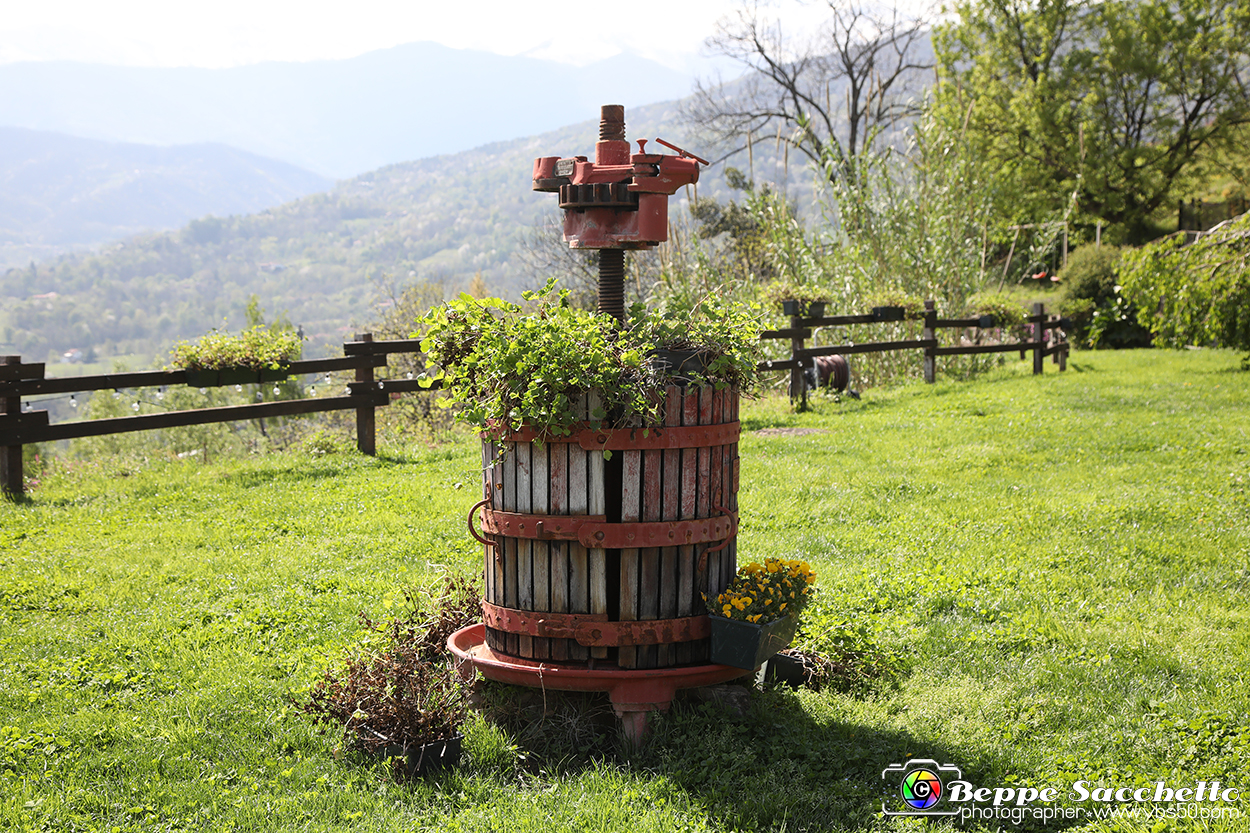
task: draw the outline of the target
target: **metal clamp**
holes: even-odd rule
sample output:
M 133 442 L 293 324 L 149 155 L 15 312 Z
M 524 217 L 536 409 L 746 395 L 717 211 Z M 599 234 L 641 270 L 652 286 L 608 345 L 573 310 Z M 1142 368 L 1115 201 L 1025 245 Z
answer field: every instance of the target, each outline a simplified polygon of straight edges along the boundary
M 491 502 L 491 498 L 487 497 L 482 500 L 474 504 L 468 513 L 467 520 L 467 524 L 470 534 L 477 540 L 486 546 L 497 547 L 496 542 L 485 538 L 477 532 L 473 522 L 475 513 L 481 508 L 485 506 Z

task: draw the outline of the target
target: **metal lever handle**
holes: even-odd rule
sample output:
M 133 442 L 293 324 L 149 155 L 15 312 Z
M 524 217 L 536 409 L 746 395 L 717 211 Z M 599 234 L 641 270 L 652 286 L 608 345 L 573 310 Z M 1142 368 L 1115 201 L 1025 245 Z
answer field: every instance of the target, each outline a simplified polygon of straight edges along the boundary
M 478 532 L 474 525 L 474 517 L 478 510 L 491 502 L 491 498 L 487 497 L 473 505 L 468 514 L 467 519 L 467 525 L 470 533 L 473 537 L 484 545 L 497 548 L 496 542 L 485 538 Z

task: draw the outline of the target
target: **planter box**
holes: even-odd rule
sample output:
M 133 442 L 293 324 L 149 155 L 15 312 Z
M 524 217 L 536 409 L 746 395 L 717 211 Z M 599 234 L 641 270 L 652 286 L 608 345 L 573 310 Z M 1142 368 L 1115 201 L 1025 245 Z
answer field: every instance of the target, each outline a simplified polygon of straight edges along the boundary
M 379 748 L 375 753 L 378 757 L 400 759 L 397 763 L 402 769 L 405 776 L 410 778 L 426 776 L 458 766 L 461 758 L 463 735 L 458 734 L 451 738 L 420 745 L 390 745 Z
M 749 670 L 754 670 L 776 653 L 789 645 L 797 628 L 797 619 L 788 615 L 768 623 L 756 624 L 729 619 L 719 616 L 710 616 L 711 632 L 711 662 Z
M 219 371 L 220 380 L 218 384 L 222 386 L 253 383 L 259 382 L 259 371 L 248 369 L 227 369 Z
M 219 385 L 219 371 L 213 370 L 186 370 L 186 385 L 193 387 L 210 387 Z
M 804 306 L 801 301 L 793 300 L 783 300 L 781 303 L 783 313 L 790 316 L 800 316 L 804 314 Z
M 696 351 L 657 349 L 650 354 L 650 360 L 652 365 L 669 375 L 673 382 L 679 384 L 686 384 L 696 375 L 706 375 L 707 369 L 707 364 L 702 354 Z
M 220 370 L 186 370 L 186 385 L 193 387 L 208 387 L 247 384 L 275 381 L 281 381 L 289 378 L 289 370 L 264 370 L 260 371 L 243 368 L 233 368 Z
M 827 302 L 811 302 L 808 306 L 806 316 L 812 318 L 820 318 L 824 316 Z

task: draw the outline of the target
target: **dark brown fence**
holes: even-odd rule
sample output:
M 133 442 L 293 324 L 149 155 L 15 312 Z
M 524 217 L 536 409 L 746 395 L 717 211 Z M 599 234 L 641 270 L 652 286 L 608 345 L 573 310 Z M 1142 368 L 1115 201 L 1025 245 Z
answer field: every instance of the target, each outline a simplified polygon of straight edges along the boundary
M 134 372 L 46 379 L 44 363 L 23 363 L 20 356 L 0 356 L 0 491 L 11 497 L 23 494 L 22 446 L 28 444 L 173 427 L 287 416 L 339 410 L 356 410 L 357 447 L 362 453 L 373 455 L 376 449 L 375 408 L 389 404 L 391 394 L 424 390 L 416 379 L 375 379 L 375 369 L 386 367 L 390 353 L 420 353 L 418 340 L 374 341 L 369 333 L 343 345 L 344 357 L 294 361 L 278 378 L 316 373 L 354 371 L 354 381 L 347 383 L 348 394 L 340 396 L 297 399 L 112 418 L 50 423 L 48 410 L 22 411 L 22 398 L 41 395 L 177 385 L 206 386 L 275 381 L 273 372 L 239 375 L 240 371 L 229 371 L 209 378 L 183 370 Z
M 786 360 L 760 362 L 759 369 L 763 371 L 790 371 L 790 397 L 806 406 L 807 388 L 803 376 L 805 370 L 814 366 L 815 358 L 823 356 L 874 353 L 911 349 L 923 351 L 923 369 L 925 382 L 935 382 L 937 357 L 943 356 L 983 354 L 1001 352 L 1019 352 L 1022 361 L 1028 351 L 1033 351 L 1033 373 L 1041 375 L 1045 356 L 1051 355 L 1061 371 L 1065 370 L 1069 346 L 1062 331 L 1067 321 L 1046 313 L 1043 303 L 1035 303 L 1027 319 L 1032 333 L 1032 339 L 1009 343 L 940 346 L 937 336 L 939 330 L 989 329 L 998 324 L 992 317 L 938 319 L 934 301 L 925 301 L 925 311 L 912 319 L 923 321 L 922 337 L 918 339 L 826 346 L 807 348 L 804 343 L 813 336 L 813 328 L 897 322 L 907 318 L 901 307 L 879 307 L 869 314 L 810 317 L 791 315 L 789 328 L 761 332 L 761 339 L 790 339 L 792 356 Z M 1056 337 L 1052 342 L 1046 334 L 1056 331 Z

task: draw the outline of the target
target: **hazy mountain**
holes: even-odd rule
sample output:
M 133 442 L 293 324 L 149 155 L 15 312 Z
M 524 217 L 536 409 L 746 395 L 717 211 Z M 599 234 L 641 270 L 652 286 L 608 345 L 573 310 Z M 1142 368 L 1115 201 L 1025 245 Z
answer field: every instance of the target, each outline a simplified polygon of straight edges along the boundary
M 443 280 L 448 291 L 459 291 L 479 270 L 494 291 L 516 296 L 520 289 L 541 283 L 516 254 L 541 219 L 559 217 L 556 195 L 531 191 L 532 160 L 537 156 L 592 154 L 598 131 L 596 106 L 590 120 L 536 136 L 486 145 L 470 151 L 391 165 L 338 184 L 334 189 L 248 216 L 198 218 L 179 231 L 140 236 L 90 255 L 66 255 L 31 268 L 11 269 L 0 276 L 0 348 L 38 360 L 74 347 L 104 355 L 163 352 L 177 339 L 195 337 L 226 322 L 239 328 L 248 296 L 255 293 L 269 314 L 285 313 L 313 338 L 309 351 L 331 352 L 346 334 L 375 318 L 380 287 L 391 281 L 398 285 L 421 279 Z M 676 101 L 626 110 L 629 138 L 662 138 L 700 152 L 681 123 Z M 794 164 L 787 178 L 770 141 L 754 147 L 755 177 L 787 184 L 791 194 L 810 204 L 811 177 Z M 698 198 L 732 196 L 722 180 L 723 165 L 715 165 L 698 182 Z M 670 201 L 670 216 L 680 222 L 686 217 L 687 195 L 683 190 Z M 745 152 L 729 161 L 746 170 Z
M 532 58 L 509 57 L 421 42 L 375 51 L 348 60 L 268 63 L 225 69 L 120 67 L 70 62 L 32 62 L 0 65 L 0 124 L 101 139 L 161 145 L 218 142 L 304 167 L 330 177 L 345 178 L 389 164 L 462 151 L 489 142 L 524 137 L 584 119 L 602 104 L 619 103 L 630 107 L 684 96 L 692 86 L 689 75 L 626 53 L 583 67 Z
M 176 228 L 199 216 L 251 213 L 329 188 L 333 181 L 294 166 L 218 144 L 160 147 L 84 139 L 42 131 L 0 127 L 0 268 L 25 264 L 63 251 L 116 240 L 139 232 Z

